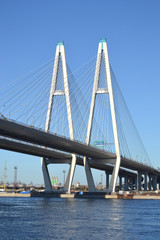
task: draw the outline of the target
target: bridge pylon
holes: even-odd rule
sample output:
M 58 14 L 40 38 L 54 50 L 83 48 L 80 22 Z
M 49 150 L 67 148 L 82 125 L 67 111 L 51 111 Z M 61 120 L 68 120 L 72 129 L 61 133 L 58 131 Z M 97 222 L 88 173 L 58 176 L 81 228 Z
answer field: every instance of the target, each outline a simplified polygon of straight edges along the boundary
M 115 188 L 119 171 L 120 165 L 121 160 L 120 149 L 118 134 L 116 116 L 114 98 L 112 86 L 112 82 L 110 68 L 108 52 L 107 44 L 105 39 L 101 39 L 99 43 L 97 58 L 95 73 L 93 88 L 91 101 L 90 112 L 89 116 L 87 133 L 86 140 L 86 144 L 90 144 L 93 121 L 95 107 L 95 103 L 97 94 L 109 94 L 109 98 L 111 114 L 112 123 L 114 139 L 116 155 L 116 162 L 113 171 L 110 183 L 108 188 L 107 191 L 111 192 L 115 192 Z M 94 191 L 95 189 L 94 183 L 92 175 L 87 158 L 85 156 L 84 159 L 84 165 L 86 173 L 89 189 L 90 191 Z M 104 57 L 105 70 L 106 84 L 107 88 L 99 88 L 100 72 L 102 60 L 102 57 Z
M 46 133 L 50 131 L 51 120 L 53 105 L 53 101 L 55 96 L 65 96 L 68 120 L 69 131 L 70 139 L 74 141 L 74 132 L 72 116 L 71 104 L 70 99 L 70 95 L 68 77 L 66 60 L 64 43 L 63 42 L 59 42 L 57 46 L 56 51 L 54 64 L 50 94 L 48 106 L 47 116 L 45 129 Z M 72 183 L 76 164 L 76 155 L 72 153 L 72 158 L 68 175 L 65 186 L 65 191 L 69 193 L 71 188 Z M 41 158 L 41 163 L 43 174 L 45 186 L 45 190 L 48 191 L 52 191 L 51 181 L 49 175 L 47 166 L 47 162 L 45 158 Z M 57 85 L 58 73 L 60 62 L 61 60 L 62 64 L 63 82 L 63 84 L 64 89 L 60 90 L 56 89 Z

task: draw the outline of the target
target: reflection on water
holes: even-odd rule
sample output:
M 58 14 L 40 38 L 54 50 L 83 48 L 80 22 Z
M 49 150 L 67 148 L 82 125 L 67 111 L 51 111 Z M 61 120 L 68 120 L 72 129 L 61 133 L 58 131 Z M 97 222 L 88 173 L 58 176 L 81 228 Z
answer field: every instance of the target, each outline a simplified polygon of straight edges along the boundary
M 160 233 L 160 201 L 152 200 L 122 200 L 114 199 L 116 200 L 88 199 L 68 199 L 34 198 L 0 198 L 0 231 L 1 235 L 0 239 L 120 239 L 158 239 L 157 237 Z

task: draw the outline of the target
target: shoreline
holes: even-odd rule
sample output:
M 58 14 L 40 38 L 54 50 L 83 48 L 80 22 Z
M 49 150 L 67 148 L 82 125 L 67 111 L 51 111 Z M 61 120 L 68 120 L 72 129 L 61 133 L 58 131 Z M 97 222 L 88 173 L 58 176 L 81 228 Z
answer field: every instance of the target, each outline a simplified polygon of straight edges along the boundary
M 17 198 L 24 198 L 37 197 L 56 198 L 71 198 L 92 199 L 125 199 L 146 200 L 160 200 L 160 194 L 144 194 L 146 195 L 140 194 L 116 194 L 110 195 L 103 193 L 85 193 L 85 191 L 82 195 L 82 193 L 71 193 L 73 194 L 61 193 L 57 192 L 53 193 L 42 192 L 30 193 L 13 193 L 1 192 L 0 194 L 0 198 L 10 197 Z
M 29 193 L 26 194 L 14 193 L 0 192 L 0 198 L 3 197 L 23 197 L 23 198 L 27 197 L 31 197 L 31 194 Z

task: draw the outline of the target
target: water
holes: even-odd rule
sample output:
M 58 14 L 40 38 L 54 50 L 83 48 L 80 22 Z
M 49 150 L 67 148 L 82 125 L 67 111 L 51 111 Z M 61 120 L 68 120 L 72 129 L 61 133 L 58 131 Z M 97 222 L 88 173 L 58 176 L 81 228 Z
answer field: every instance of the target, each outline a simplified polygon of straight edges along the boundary
M 60 239 L 58 240 L 67 239 L 116 239 L 160 239 L 160 200 L 121 200 L 117 199 L 113 200 L 97 199 L 73 199 L 39 198 L 0 198 L 0 240 L 19 239 L 23 240 L 28 239 Z

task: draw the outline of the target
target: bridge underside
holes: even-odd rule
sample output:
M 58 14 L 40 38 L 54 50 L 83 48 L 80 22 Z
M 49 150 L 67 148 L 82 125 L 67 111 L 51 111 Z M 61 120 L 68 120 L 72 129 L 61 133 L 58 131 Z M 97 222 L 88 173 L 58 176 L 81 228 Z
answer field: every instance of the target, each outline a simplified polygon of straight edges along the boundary
M 69 164 L 71 163 L 72 155 L 55 151 L 36 146 L 26 144 L 9 140 L 7 139 L 0 139 L 0 148 L 3 149 L 12 151 L 31 155 L 39 157 L 45 157 L 46 159 L 47 164 Z M 89 164 L 90 168 L 101 170 L 106 172 L 106 188 L 108 187 L 109 183 L 109 175 L 111 175 L 113 171 L 113 165 L 110 164 L 113 162 L 113 159 L 88 159 Z M 124 184 L 123 188 L 128 191 L 129 184 L 132 190 L 134 185 L 136 189 L 137 187 L 137 181 L 138 177 L 136 172 L 133 172 L 127 169 L 124 169 L 120 167 L 119 172 L 119 189 L 122 189 L 122 182 L 122 178 L 124 178 Z M 84 166 L 82 157 L 77 157 L 77 165 L 82 166 Z M 157 181 L 157 183 L 160 183 L 160 176 L 158 176 Z M 147 188 L 151 190 L 151 181 L 150 183 L 150 188 Z M 141 190 L 140 187 L 139 190 Z
M 40 147 L 26 144 L 9 140 L 7 139 L 0 139 L 0 148 L 6 150 L 17 152 L 34 156 L 47 158 L 47 164 L 70 164 L 71 162 L 72 156 L 73 155 L 55 151 Z M 112 166 L 108 164 L 112 164 L 116 161 L 113 159 L 88 159 L 90 167 L 96 169 L 106 171 L 110 173 L 111 174 L 113 170 L 113 166 Z M 124 175 L 128 175 L 135 178 L 136 174 L 135 173 L 122 169 L 120 169 L 120 173 Z M 77 157 L 77 165 L 83 166 L 83 157 Z

